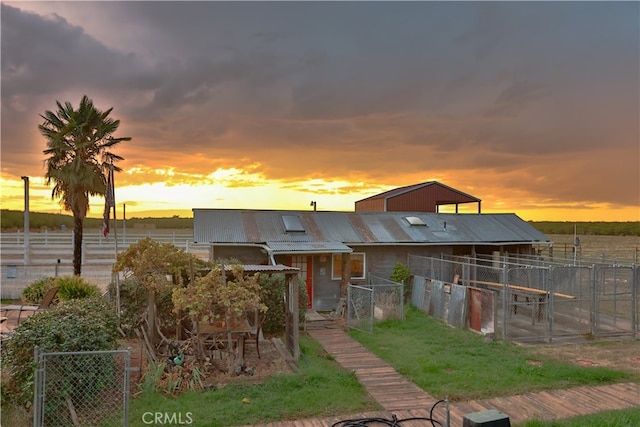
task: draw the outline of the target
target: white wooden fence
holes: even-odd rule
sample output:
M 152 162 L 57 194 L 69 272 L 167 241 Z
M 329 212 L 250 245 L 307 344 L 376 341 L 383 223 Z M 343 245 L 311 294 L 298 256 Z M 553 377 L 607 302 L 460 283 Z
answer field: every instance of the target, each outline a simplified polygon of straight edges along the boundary
M 35 232 L 31 231 L 28 236 L 28 244 L 25 244 L 25 234 L 21 232 L 13 233 L 0 233 L 0 296 L 4 299 L 18 298 L 25 287 L 42 277 L 73 274 L 73 231 L 51 231 Z M 118 234 L 117 239 L 111 234 L 105 238 L 99 230 L 84 230 L 82 252 L 82 276 L 106 289 L 112 278 L 111 270 L 116 258 L 116 246 L 118 253 L 147 237 L 162 243 L 170 243 L 202 259 L 208 259 L 209 250 L 207 245 L 193 244 L 193 234 L 187 230 L 183 232 L 164 230 L 150 230 L 142 232 L 138 231 Z

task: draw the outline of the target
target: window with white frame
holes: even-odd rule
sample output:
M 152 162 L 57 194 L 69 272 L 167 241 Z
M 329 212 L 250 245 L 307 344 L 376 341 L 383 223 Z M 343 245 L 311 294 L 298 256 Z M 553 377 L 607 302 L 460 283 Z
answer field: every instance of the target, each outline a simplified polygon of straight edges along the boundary
M 350 257 L 351 279 L 365 279 L 365 253 L 351 253 Z M 343 254 L 333 254 L 332 259 L 332 279 L 337 280 L 341 279 L 342 275 L 342 258 Z

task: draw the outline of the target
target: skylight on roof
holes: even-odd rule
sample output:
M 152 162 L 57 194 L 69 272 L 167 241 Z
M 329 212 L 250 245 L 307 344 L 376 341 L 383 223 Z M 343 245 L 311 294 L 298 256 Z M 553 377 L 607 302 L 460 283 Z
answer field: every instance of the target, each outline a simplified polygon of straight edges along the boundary
M 306 231 L 303 226 L 300 219 L 298 215 L 283 215 L 282 218 L 286 232 L 304 232 Z
M 425 226 L 427 225 L 423 219 L 419 217 L 415 216 L 407 216 L 405 218 L 410 225 L 413 226 Z

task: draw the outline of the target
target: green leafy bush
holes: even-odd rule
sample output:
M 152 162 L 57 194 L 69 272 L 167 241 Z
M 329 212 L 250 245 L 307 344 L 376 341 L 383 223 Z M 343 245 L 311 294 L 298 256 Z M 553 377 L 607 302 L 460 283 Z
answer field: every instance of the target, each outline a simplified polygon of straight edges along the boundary
M 285 277 L 282 273 L 272 275 L 261 275 L 259 281 L 262 291 L 262 302 L 267 305 L 268 309 L 265 321 L 263 325 L 263 331 L 267 334 L 277 334 L 283 332 L 286 320 L 286 308 L 284 297 L 286 291 L 285 282 Z M 299 321 L 303 324 L 308 300 L 308 295 L 305 282 L 299 279 Z
M 409 296 L 408 281 L 410 274 L 409 267 L 403 263 L 397 262 L 394 267 L 391 275 L 390 280 L 403 284 L 403 286 L 405 301 Z
M 146 288 L 138 284 L 134 278 L 130 278 L 120 282 L 119 286 L 120 300 L 120 327 L 127 336 L 133 336 L 135 330 L 140 324 L 146 309 Z M 117 297 L 117 287 L 115 282 L 111 282 L 107 289 L 109 300 L 115 304 Z
M 8 378 L 2 389 L 2 401 L 12 402 L 27 407 L 32 404 L 35 371 L 34 360 L 34 348 L 38 346 L 40 352 L 59 352 L 109 350 L 116 348 L 117 330 L 117 317 L 111 306 L 101 299 L 91 299 L 87 298 L 62 302 L 53 309 L 37 313 L 27 318 L 15 329 L 10 338 L 3 346 L 2 370 L 8 373 Z M 109 369 L 101 369 L 89 373 L 90 378 L 80 378 L 90 384 L 99 384 L 100 380 L 94 376 L 109 373 Z M 57 391 L 47 390 L 47 398 Z
M 22 291 L 22 302 L 29 304 L 39 304 L 43 301 L 44 296 L 49 289 L 54 287 L 58 287 L 57 296 L 58 300 L 66 301 L 74 299 L 99 297 L 101 292 L 98 286 L 87 281 L 82 276 L 61 276 L 56 278 L 50 277 L 45 277 L 31 284 Z
M 134 276 L 120 282 L 120 326 L 123 332 L 128 336 L 135 336 L 135 329 L 143 324 L 145 315 L 147 311 L 147 289 L 137 281 Z M 176 317 L 172 300 L 172 290 L 168 289 L 156 294 L 155 299 L 157 321 L 164 330 L 175 330 L 176 324 Z M 107 289 L 109 300 L 115 304 L 117 296 L 116 282 L 111 282 Z
M 101 291 L 97 285 L 90 283 L 80 276 L 62 276 L 55 279 L 53 283 L 59 288 L 57 294 L 61 300 L 66 301 L 75 299 L 100 297 Z
M 22 292 L 21 298 L 24 303 L 28 304 L 32 304 L 36 305 L 41 303 L 47 291 L 51 288 L 55 286 L 53 277 L 44 277 L 31 284 L 25 288 Z
M 410 272 L 408 266 L 402 263 L 397 262 L 394 267 L 390 279 L 395 282 L 406 284 L 409 278 Z
M 159 325 L 163 330 L 175 330 L 177 326 L 176 316 L 173 312 L 174 308 L 171 298 L 174 289 L 184 287 L 193 278 L 202 276 L 211 263 L 203 261 L 171 244 L 165 243 L 160 243 L 149 238 L 144 238 L 137 243 L 129 247 L 117 256 L 117 261 L 113 268 L 113 272 L 121 272 L 135 281 L 135 285 L 145 289 L 147 297 L 144 309 L 147 314 L 147 332 L 152 340 L 156 337 L 155 326 Z

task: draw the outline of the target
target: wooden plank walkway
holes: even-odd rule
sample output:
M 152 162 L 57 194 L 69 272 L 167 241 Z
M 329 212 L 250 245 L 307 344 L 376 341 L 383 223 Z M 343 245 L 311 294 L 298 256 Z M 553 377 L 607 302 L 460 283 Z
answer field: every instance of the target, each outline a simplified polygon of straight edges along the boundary
M 400 420 L 414 417 L 429 418 L 431 406 L 438 401 L 395 371 L 390 365 L 371 353 L 362 345 L 348 336 L 343 329 L 309 329 L 308 333 L 321 344 L 326 351 L 344 368 L 355 372 L 358 379 L 384 410 L 380 411 L 321 418 L 279 421 L 259 425 L 269 427 L 302 427 L 309 426 L 330 427 L 335 423 L 349 419 L 366 418 L 380 418 L 391 419 L 394 415 Z M 478 401 L 450 402 L 450 427 L 462 427 L 464 414 L 494 409 L 507 414 L 512 424 L 534 419 L 558 419 L 610 410 L 640 407 L 640 383 L 621 383 L 607 386 L 589 387 L 580 387 L 564 390 L 543 391 L 521 395 L 492 398 Z M 446 426 L 446 415 L 445 404 L 440 404 L 434 412 L 434 418 Z M 402 422 L 403 427 L 423 427 L 432 423 L 422 420 Z

